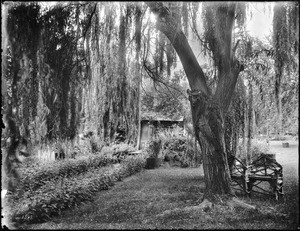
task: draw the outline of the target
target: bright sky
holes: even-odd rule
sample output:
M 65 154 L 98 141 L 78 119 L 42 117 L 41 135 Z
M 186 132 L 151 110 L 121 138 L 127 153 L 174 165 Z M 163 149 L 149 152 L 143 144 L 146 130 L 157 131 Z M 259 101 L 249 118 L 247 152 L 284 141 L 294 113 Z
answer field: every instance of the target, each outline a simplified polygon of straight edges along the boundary
M 252 17 L 249 21 L 247 20 L 246 24 L 246 28 L 249 32 L 250 35 L 254 37 L 258 37 L 260 39 L 264 39 L 264 38 L 272 33 L 273 8 L 274 2 L 249 2 L 250 6 L 250 10 L 252 11 Z M 268 8 L 270 5 L 271 7 L 271 13 Z
M 55 1 L 46 1 L 48 2 L 43 1 L 38 3 L 43 7 L 50 7 L 55 5 L 59 2 Z

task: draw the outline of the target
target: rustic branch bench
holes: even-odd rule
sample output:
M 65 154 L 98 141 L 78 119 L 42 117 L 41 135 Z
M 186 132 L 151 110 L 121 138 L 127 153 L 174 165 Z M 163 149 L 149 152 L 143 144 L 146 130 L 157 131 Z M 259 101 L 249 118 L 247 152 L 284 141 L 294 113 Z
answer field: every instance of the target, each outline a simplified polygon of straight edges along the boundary
M 275 159 L 273 154 L 261 154 L 260 157 L 255 160 L 247 167 L 241 160 L 236 157 L 231 156 L 228 162 L 233 161 L 232 167 L 230 173 L 233 187 L 238 186 L 236 189 L 244 191 L 250 198 L 252 192 L 253 192 L 271 195 L 275 195 L 276 200 L 283 197 L 283 180 L 282 167 Z M 270 192 L 264 188 L 260 187 L 261 182 L 268 182 L 273 192 Z

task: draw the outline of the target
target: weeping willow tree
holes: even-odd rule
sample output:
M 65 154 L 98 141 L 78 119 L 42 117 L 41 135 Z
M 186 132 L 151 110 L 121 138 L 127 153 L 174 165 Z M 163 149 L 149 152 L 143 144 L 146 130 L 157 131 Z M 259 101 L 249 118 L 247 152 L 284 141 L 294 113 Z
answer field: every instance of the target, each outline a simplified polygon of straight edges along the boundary
M 87 27 L 85 40 L 86 46 L 85 52 L 90 63 L 90 82 L 85 86 L 83 96 L 83 112 L 86 119 L 86 129 L 94 129 L 105 143 L 110 143 L 116 140 L 122 141 L 136 145 L 137 141 L 139 121 L 139 88 L 141 37 L 141 28 L 142 12 L 140 8 L 132 4 L 102 3 L 92 4 L 90 16 L 90 23 Z M 136 31 L 132 35 L 131 31 Z M 131 42 L 135 39 L 135 43 Z
M 9 8 L 7 21 L 8 43 L 8 66 L 6 75 L 10 94 L 8 94 L 8 107 L 11 115 L 13 110 L 17 121 L 18 127 L 22 127 L 21 134 L 29 137 L 29 124 L 36 115 L 37 113 L 36 109 L 38 96 L 37 95 L 38 82 L 37 71 L 37 58 L 36 54 L 39 46 L 40 31 L 41 29 L 38 21 L 39 15 L 39 6 L 36 4 L 30 4 L 27 6 L 17 4 Z
M 277 110 L 278 125 L 277 129 L 278 133 L 282 133 L 282 79 L 285 75 L 289 75 L 291 70 L 298 72 L 299 64 L 298 60 L 299 56 L 298 50 L 299 50 L 299 2 L 281 2 L 279 3 L 275 3 L 274 7 L 273 26 L 273 40 L 275 52 L 274 64 L 275 66 L 275 95 Z
M 236 15 L 236 3 L 205 3 L 203 6 L 205 18 L 205 35 L 209 48 L 213 55 L 214 63 L 217 68 L 217 75 L 218 79 L 217 86 L 214 92 L 208 87 L 206 77 L 195 56 L 189 44 L 185 35 L 179 26 L 180 20 L 176 20 L 176 16 L 172 15 L 172 10 L 167 7 L 163 4 L 158 2 L 146 2 L 152 12 L 158 16 L 157 23 L 157 29 L 164 33 L 171 43 L 176 51 L 180 59 L 189 82 L 191 90 L 188 92 L 191 105 L 193 121 L 195 133 L 203 154 L 203 160 L 206 188 L 206 197 L 213 198 L 215 194 L 231 194 L 230 177 L 224 138 L 225 131 L 224 126 L 224 117 L 230 104 L 233 94 L 239 73 L 243 70 L 243 67 L 235 57 L 235 51 L 233 47 L 232 32 Z
M 82 63 L 78 61 L 81 52 L 77 45 L 78 30 L 73 27 L 76 23 L 78 8 L 57 6 L 51 9 L 42 10 L 39 4 L 35 3 L 14 3 L 9 5 L 7 24 L 8 40 L 7 70 L 5 74 L 8 85 L 8 105 L 14 113 L 21 134 L 33 143 L 58 138 L 74 137 L 76 128 L 76 122 L 79 118 L 76 112 L 78 107 L 77 98 L 75 94 L 82 71 L 80 70 Z
M 183 66 L 191 90 L 188 91 L 196 137 L 202 149 L 206 184 L 206 196 L 210 197 L 215 194 L 231 194 L 229 169 L 227 159 L 229 153 L 234 154 L 236 129 L 230 126 L 240 120 L 238 110 L 243 107 L 241 100 L 238 96 L 230 106 L 238 77 L 243 67 L 235 55 L 240 43 L 233 38 L 233 30 L 236 23 L 239 27 L 243 25 L 245 9 L 244 3 L 203 3 L 202 8 L 204 37 L 202 39 L 196 30 L 198 19 L 199 3 L 169 2 L 165 4 L 159 2 L 135 3 L 86 2 L 82 3 L 56 6 L 41 13 L 34 4 L 11 9 L 8 20 L 11 46 L 9 51 L 12 61 L 8 63 L 8 83 L 13 85 L 11 97 L 14 104 L 19 111 L 17 112 L 27 134 L 33 117 L 46 118 L 46 132 L 48 140 L 58 137 L 74 137 L 78 131 L 93 129 L 105 143 L 111 143 L 121 134 L 126 142 L 135 143 L 138 137 L 141 76 L 148 72 L 155 81 L 163 82 L 165 77 L 170 79 L 178 56 Z M 186 37 L 191 32 L 199 39 L 201 47 L 212 59 L 215 70 L 215 80 L 212 84 L 200 65 Z M 154 25 L 160 32 L 155 31 L 149 21 L 144 15 L 148 14 L 147 5 L 157 17 Z M 228 112 L 234 111 L 226 126 L 224 122 Z M 288 16 L 296 13 L 292 10 L 286 10 Z M 27 87 L 21 91 L 23 82 Z M 229 141 L 225 143 L 225 137 L 230 137 Z M 77 123 L 82 127 L 76 130 Z M 153 45 L 152 36 L 156 37 Z

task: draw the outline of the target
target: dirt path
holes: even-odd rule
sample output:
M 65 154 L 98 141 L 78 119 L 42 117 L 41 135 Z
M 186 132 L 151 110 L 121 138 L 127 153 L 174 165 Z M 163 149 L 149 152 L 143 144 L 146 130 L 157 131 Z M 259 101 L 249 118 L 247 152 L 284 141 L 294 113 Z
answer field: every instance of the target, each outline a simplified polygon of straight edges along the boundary
M 298 148 L 299 146 L 299 142 L 291 139 L 288 140 L 284 141 L 270 141 L 270 150 L 271 152 L 276 154 L 276 159 L 278 163 L 280 163 L 283 167 L 283 172 L 284 176 L 288 177 L 292 175 L 291 174 L 298 179 L 299 177 L 299 152 Z M 282 145 L 283 142 L 288 142 L 289 144 L 289 148 L 283 148 Z

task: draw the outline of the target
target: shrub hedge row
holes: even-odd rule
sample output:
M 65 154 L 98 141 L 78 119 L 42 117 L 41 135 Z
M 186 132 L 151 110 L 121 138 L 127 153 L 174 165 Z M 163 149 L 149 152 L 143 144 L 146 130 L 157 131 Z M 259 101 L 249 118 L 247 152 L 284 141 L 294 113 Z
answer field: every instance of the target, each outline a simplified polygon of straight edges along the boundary
M 82 157 L 79 159 L 70 159 L 62 161 L 53 162 L 51 165 L 47 164 L 37 166 L 33 168 L 22 168 L 21 173 L 21 189 L 26 191 L 28 190 L 33 191 L 31 190 L 36 190 L 40 187 L 44 185 L 49 181 L 58 180 L 62 177 L 68 177 L 84 173 L 92 169 L 103 167 L 109 164 L 113 164 L 118 162 L 118 159 L 115 157 L 111 157 L 103 155 L 98 155 L 96 156 L 92 156 Z
M 47 184 L 41 187 L 37 190 L 29 193 L 20 200 L 11 205 L 8 217 L 9 216 L 14 222 L 21 223 L 28 223 L 45 221 L 51 217 L 60 214 L 62 210 L 79 204 L 84 201 L 91 200 L 96 191 L 107 189 L 114 185 L 116 181 L 140 171 L 145 167 L 145 159 L 141 156 L 137 157 L 129 157 L 120 164 L 116 164 L 118 167 L 108 168 L 93 169 L 85 174 L 66 177 L 63 181 L 48 181 Z

